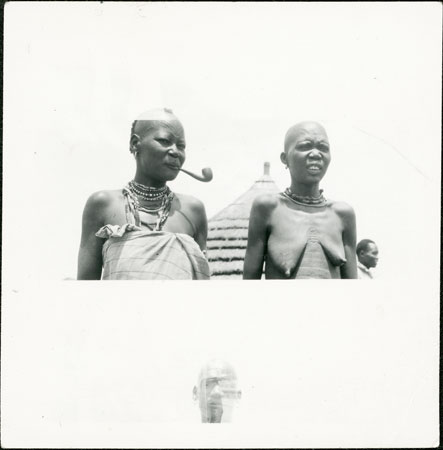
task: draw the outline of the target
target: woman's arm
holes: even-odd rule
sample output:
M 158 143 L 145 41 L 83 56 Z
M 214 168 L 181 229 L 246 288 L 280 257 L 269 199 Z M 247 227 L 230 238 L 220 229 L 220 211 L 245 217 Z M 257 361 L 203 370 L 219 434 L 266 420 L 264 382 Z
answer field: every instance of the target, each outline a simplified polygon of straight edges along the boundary
M 198 201 L 198 207 L 196 208 L 197 212 L 197 224 L 195 240 L 199 246 L 202 252 L 206 255 L 206 242 L 208 238 L 208 220 L 206 216 L 206 212 L 205 207 L 202 202 Z
M 78 257 L 78 265 L 77 280 L 100 280 L 102 269 L 102 247 L 105 240 L 94 235 L 104 224 L 103 218 L 104 216 L 103 212 L 108 203 L 108 196 L 103 192 L 98 192 L 90 196 L 84 208 L 82 220 L 82 231 L 80 247 Z
M 243 271 L 243 279 L 261 279 L 262 275 L 268 236 L 268 221 L 270 212 L 275 205 L 275 199 L 267 195 L 258 197 L 254 201 L 251 210 L 249 221 L 248 239 Z
M 194 239 L 197 243 L 204 254 L 206 255 L 207 242 L 208 228 L 207 218 L 205 208 L 203 203 L 199 200 L 193 197 L 189 197 L 190 201 L 190 206 L 192 214 L 191 216 L 194 224 L 195 224 L 195 232 Z
M 342 202 L 338 207 L 338 212 L 342 219 L 344 227 L 342 237 L 344 246 L 346 262 L 340 269 L 342 279 L 354 279 L 358 278 L 357 273 L 356 250 L 356 219 L 354 211 L 352 207 Z

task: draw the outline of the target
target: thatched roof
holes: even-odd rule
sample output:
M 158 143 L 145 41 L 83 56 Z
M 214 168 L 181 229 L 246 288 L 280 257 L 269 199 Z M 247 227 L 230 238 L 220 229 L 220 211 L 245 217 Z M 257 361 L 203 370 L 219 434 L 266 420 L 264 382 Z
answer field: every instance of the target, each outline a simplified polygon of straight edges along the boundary
M 280 190 L 270 176 L 269 171 L 270 167 L 270 163 L 264 163 L 264 174 L 252 185 L 250 189 L 233 202 L 210 219 L 208 223 L 208 239 L 207 243 L 208 253 L 208 258 L 211 271 L 211 277 L 219 279 L 237 279 L 242 277 L 243 271 L 243 265 L 247 242 L 249 217 L 252 204 L 255 198 L 259 195 L 265 193 L 278 193 Z

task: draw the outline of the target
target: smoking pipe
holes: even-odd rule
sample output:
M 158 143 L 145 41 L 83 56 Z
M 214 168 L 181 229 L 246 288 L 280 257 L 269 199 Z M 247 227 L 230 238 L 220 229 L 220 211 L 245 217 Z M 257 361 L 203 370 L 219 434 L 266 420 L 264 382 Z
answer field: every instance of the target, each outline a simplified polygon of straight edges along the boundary
M 211 181 L 213 177 L 213 173 L 211 168 L 207 167 L 202 169 L 202 174 L 201 176 L 199 175 L 184 169 L 180 169 L 181 171 L 198 180 L 203 182 L 207 182 Z

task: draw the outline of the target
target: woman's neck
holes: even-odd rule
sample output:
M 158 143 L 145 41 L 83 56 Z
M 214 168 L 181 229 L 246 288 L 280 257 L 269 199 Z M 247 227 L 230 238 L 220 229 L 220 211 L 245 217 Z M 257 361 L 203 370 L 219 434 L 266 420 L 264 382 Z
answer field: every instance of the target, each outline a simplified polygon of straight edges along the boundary
M 157 188 L 161 188 L 165 186 L 166 185 L 166 181 L 162 181 L 156 180 L 150 177 L 140 173 L 137 170 L 136 173 L 133 179 L 135 182 L 143 185 L 149 187 Z
M 319 183 L 308 184 L 298 183 L 296 181 L 292 181 L 290 188 L 293 193 L 300 196 L 318 198 L 320 195 Z

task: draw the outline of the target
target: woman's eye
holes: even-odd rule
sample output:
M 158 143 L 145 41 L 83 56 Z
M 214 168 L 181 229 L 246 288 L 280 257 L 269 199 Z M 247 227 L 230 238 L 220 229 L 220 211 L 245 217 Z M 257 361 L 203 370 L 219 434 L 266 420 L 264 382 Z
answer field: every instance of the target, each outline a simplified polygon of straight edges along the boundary
M 158 141 L 161 145 L 168 146 L 170 145 L 170 141 L 168 139 L 158 138 L 157 139 L 157 143 Z

